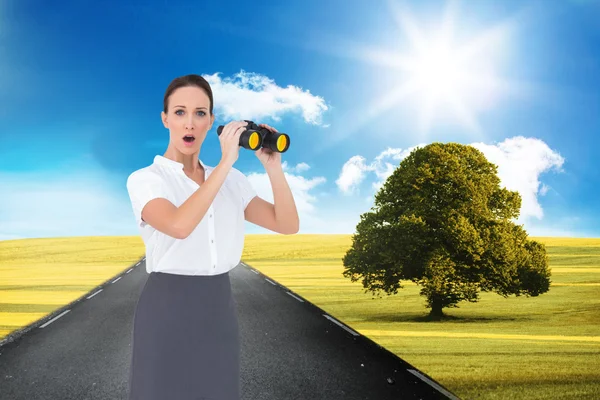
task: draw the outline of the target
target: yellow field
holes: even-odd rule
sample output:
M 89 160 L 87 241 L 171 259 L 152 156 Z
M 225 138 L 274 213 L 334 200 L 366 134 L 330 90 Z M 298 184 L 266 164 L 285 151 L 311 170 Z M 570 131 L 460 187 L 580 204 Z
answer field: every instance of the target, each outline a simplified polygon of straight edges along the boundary
M 144 256 L 145 248 L 140 237 L 75 237 L 67 238 L 12 240 L 0 241 L 0 341 L 12 331 L 22 328 L 84 295 L 97 286 L 118 274 Z
M 463 399 L 545 399 L 600 398 L 600 243 L 599 239 L 535 238 L 546 244 L 551 260 L 552 284 L 549 292 L 536 298 L 514 297 L 506 299 L 491 293 L 482 293 L 480 303 L 462 303 L 459 308 L 443 310 L 453 318 L 442 322 L 427 322 L 424 298 L 418 295 L 419 287 L 409 282 L 394 296 L 366 294 L 360 283 L 352 283 L 342 276 L 343 268 L 341 259 L 351 244 L 351 235 L 247 235 L 242 261 L 297 293 L 434 378 Z M 51 239 L 0 241 L 0 318 L 0 340 L 12 330 L 32 322 L 88 292 L 94 287 L 126 269 L 144 255 L 145 250 L 140 237 L 80 237 Z

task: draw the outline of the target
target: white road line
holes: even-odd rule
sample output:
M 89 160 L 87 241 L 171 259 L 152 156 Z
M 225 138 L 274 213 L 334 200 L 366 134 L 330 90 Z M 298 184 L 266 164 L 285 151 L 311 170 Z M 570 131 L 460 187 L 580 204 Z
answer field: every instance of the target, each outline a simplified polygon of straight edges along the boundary
M 436 389 L 437 390 L 451 399 L 456 400 L 461 400 L 449 392 L 419 372 L 413 369 L 407 369 L 407 371 L 413 374 Z
M 87 297 L 87 299 L 91 299 L 93 297 L 97 294 L 101 292 L 103 289 L 101 289 L 99 290 L 93 294 Z
M 324 317 L 330 320 L 338 325 L 355 336 L 359 336 L 360 334 L 356 332 L 339 322 L 333 318 L 326 314 L 323 314 Z
M 114 283 L 121 279 L 123 277 L 119 277 L 112 282 L 113 283 Z
M 70 311 L 71 310 L 67 310 L 65 311 L 59 315 L 55 317 L 49 321 L 40 326 L 40 328 L 43 328 L 51 323 L 64 315 Z
M 243 262 L 240 262 L 240 264 L 244 266 L 249 268 L 252 272 L 258 275 L 259 273 L 254 269 L 247 264 Z
M 299 301 L 302 302 L 304 302 L 304 300 L 300 298 L 299 298 L 293 294 L 289 292 L 285 292 L 289 295 L 293 297 Z
M 129 273 L 134 269 L 129 269 L 126 273 L 128 274 Z
M 276 283 L 272 281 L 267 278 L 264 279 L 274 285 L 278 285 Z

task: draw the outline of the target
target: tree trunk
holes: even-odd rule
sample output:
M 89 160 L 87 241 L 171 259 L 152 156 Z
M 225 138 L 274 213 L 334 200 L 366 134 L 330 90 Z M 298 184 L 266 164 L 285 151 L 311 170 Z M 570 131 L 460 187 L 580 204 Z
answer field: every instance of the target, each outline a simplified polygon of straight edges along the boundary
M 434 298 L 432 302 L 432 307 L 429 316 L 434 319 L 439 319 L 443 317 L 444 317 L 443 310 L 443 305 L 440 299 L 439 299 L 435 297 Z

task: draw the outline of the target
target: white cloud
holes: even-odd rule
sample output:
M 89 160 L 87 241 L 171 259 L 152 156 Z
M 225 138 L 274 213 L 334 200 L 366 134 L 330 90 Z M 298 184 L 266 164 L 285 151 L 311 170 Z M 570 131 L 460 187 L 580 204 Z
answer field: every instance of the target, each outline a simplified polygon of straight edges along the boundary
M 284 175 L 293 194 L 294 199 L 299 216 L 302 222 L 306 218 L 316 215 L 317 210 L 316 206 L 317 197 L 310 193 L 327 180 L 323 177 L 307 178 L 299 175 L 295 175 L 284 171 Z M 253 187 L 261 198 L 274 203 L 273 193 L 269 177 L 266 173 L 248 173 L 245 174 Z
M 373 191 L 378 191 L 387 179 L 398 166 L 400 162 L 416 148 L 424 146 L 424 143 L 404 150 L 400 149 L 388 148 L 378 155 L 372 163 L 366 165 L 366 159 L 362 156 L 358 155 L 352 157 L 343 165 L 342 170 L 336 182 L 341 192 L 346 195 L 357 193 L 359 184 L 365 179 L 368 172 L 373 172 L 379 180 L 372 183 Z M 367 201 L 372 200 L 372 197 L 368 197 Z M 392 160 L 392 162 L 387 161 Z
M 339 177 L 336 181 L 336 183 L 340 189 L 344 194 L 353 194 L 355 190 L 354 190 L 364 179 L 367 172 L 373 170 L 371 166 L 366 165 L 365 161 L 366 159 L 362 156 L 352 156 L 343 166 Z
M 549 185 L 541 184 L 539 180 L 541 174 L 552 169 L 560 170 L 565 160 L 558 153 L 549 148 L 547 144 L 538 139 L 519 136 L 507 139 L 500 143 L 494 144 L 475 143 L 471 145 L 483 152 L 487 159 L 498 166 L 498 175 L 501 181 L 501 186 L 520 193 L 522 200 L 521 214 L 516 223 L 521 223 L 529 217 L 535 217 L 539 219 L 543 218 L 543 211 L 538 201 L 537 195 L 545 195 L 550 189 Z M 336 182 L 340 190 L 345 194 L 354 194 L 358 185 L 365 180 L 367 173 L 373 172 L 378 179 L 372 183 L 373 194 L 364 200 L 368 203 L 372 203 L 374 193 L 378 191 L 386 180 L 398 166 L 401 160 L 405 158 L 415 148 L 425 146 L 421 144 L 404 150 L 388 148 L 376 157 L 373 162 L 367 164 L 366 159 L 359 155 L 352 156 L 343 166 L 339 177 Z
M 301 172 L 310 168 L 306 163 L 300 163 L 295 167 L 287 167 L 284 161 L 284 173 L 293 195 L 300 221 L 300 234 L 349 234 L 355 231 L 356 225 L 360 219 L 361 208 L 351 204 L 341 204 L 331 192 L 317 190 L 326 182 L 326 178 L 320 176 L 312 178 L 308 178 L 287 171 Z M 260 197 L 270 202 L 274 202 L 270 180 L 266 173 L 245 173 L 254 189 Z M 249 223 L 245 233 L 272 234 L 272 232 Z
M 311 168 L 308 164 L 303 162 L 299 163 L 294 167 L 290 167 L 287 162 L 288 161 L 283 161 L 282 164 L 283 170 L 289 172 L 302 172 L 306 171 Z
M 374 191 L 378 191 L 387 179 L 399 165 L 400 162 L 412 152 L 416 148 L 424 146 L 424 144 L 419 144 L 419 145 L 411 147 L 405 150 L 389 148 L 385 150 L 376 157 L 372 165 L 374 171 L 379 180 L 372 184 Z M 387 161 L 389 159 L 393 160 L 393 164 Z
M 322 118 L 323 112 L 327 111 L 328 107 L 322 97 L 311 94 L 309 90 L 304 90 L 297 86 L 289 85 L 285 87 L 278 86 L 272 79 L 260 74 L 247 72 L 242 70 L 231 78 L 221 78 L 219 73 L 203 76 L 210 84 L 213 91 L 215 106 L 215 112 L 222 119 L 226 120 L 247 119 L 259 121 L 268 118 L 278 121 L 283 113 L 300 113 L 306 122 L 315 125 L 322 125 Z
M 482 143 L 475 143 L 471 145 L 482 151 L 487 159 L 498 166 L 498 175 L 501 180 L 501 185 L 510 190 L 518 191 L 522 198 L 521 214 L 518 222 L 530 217 L 543 218 L 543 211 L 538 201 L 538 194 L 545 195 L 550 188 L 546 185 L 541 186 L 539 179 L 541 174 L 552 169 L 561 172 L 565 160 L 540 139 L 519 136 L 509 138 L 500 143 L 490 145 Z

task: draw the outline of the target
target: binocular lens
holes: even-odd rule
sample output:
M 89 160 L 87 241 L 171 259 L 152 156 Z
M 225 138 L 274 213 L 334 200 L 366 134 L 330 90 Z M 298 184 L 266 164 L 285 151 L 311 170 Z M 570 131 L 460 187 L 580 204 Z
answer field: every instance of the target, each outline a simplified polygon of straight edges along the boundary
M 282 152 L 283 151 L 286 149 L 287 141 L 286 136 L 281 134 L 277 140 L 277 147 L 278 151 Z
M 259 146 L 260 142 L 260 138 L 258 133 L 256 132 L 252 132 L 249 139 L 249 145 L 251 149 L 255 149 Z

